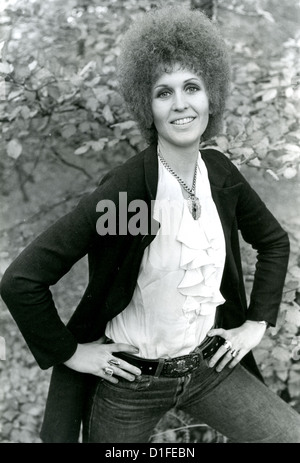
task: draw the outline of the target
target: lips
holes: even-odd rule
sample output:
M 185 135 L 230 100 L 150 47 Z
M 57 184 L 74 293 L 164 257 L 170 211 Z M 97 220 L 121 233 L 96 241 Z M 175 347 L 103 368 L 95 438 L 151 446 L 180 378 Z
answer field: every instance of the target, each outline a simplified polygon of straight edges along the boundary
M 191 122 L 196 118 L 194 117 L 187 117 L 183 118 L 177 119 L 171 122 L 172 124 L 177 125 L 183 125 L 187 124 Z

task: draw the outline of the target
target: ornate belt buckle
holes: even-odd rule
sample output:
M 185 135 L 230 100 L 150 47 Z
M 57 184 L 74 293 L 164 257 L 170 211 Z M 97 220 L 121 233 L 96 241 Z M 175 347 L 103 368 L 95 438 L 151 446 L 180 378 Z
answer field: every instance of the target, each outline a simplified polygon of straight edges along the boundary
M 197 355 L 193 355 L 182 359 L 174 360 L 170 366 L 169 372 L 170 376 L 182 376 L 187 373 L 191 371 L 196 367 L 198 366 L 199 362 L 199 356 Z
M 188 371 L 189 371 L 190 368 L 191 367 L 186 365 L 186 360 L 178 360 L 173 368 L 173 371 L 177 373 L 184 373 Z

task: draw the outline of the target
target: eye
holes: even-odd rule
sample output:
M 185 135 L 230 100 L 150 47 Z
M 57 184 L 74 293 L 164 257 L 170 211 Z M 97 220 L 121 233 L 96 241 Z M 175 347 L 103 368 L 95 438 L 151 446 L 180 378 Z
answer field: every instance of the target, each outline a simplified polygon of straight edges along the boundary
M 187 93 L 195 93 L 201 89 L 196 85 L 192 84 L 194 85 L 188 85 L 186 88 Z
M 168 97 L 171 93 L 170 90 L 165 89 L 161 91 L 157 94 L 157 98 L 164 99 Z

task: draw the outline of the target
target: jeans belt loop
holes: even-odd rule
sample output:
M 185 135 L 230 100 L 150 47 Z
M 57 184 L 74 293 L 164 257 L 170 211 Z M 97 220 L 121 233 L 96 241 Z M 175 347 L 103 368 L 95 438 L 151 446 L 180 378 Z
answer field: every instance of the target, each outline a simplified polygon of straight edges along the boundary
M 155 372 L 154 377 L 159 377 L 162 371 L 164 364 L 165 360 L 164 358 L 160 358 L 159 361 L 159 363 L 157 367 Z

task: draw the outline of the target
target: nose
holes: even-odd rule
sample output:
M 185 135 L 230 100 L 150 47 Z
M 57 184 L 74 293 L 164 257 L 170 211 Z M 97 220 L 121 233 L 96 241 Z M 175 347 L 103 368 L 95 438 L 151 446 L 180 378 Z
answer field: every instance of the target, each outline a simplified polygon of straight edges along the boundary
M 178 91 L 174 93 L 173 108 L 174 110 L 178 111 L 182 111 L 186 109 L 187 107 L 187 103 L 184 92 L 180 91 Z

